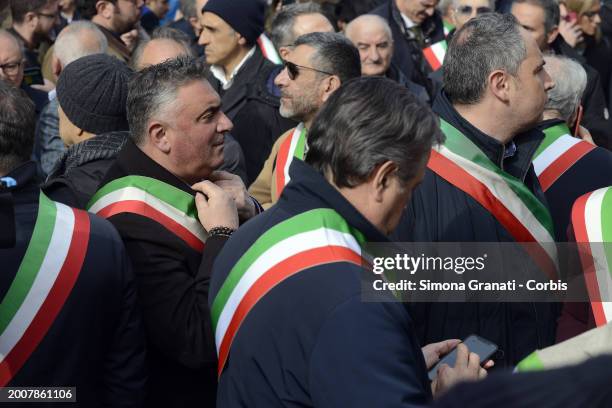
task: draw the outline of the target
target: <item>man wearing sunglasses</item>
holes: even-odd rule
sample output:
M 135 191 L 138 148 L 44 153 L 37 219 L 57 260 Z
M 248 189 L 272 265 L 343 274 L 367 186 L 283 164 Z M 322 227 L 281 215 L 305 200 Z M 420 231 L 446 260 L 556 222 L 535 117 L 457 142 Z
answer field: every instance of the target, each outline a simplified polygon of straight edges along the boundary
M 587 85 L 582 97 L 581 103 L 584 110 L 582 123 L 591 133 L 596 143 L 605 146 L 609 143 L 608 139 L 612 133 L 612 123 L 609 119 L 601 78 L 597 71 L 587 63 L 586 59 L 564 41 L 563 37 L 559 34 L 560 12 L 558 4 L 555 0 L 515 0 L 510 10 L 524 29 L 534 38 L 542 53 L 549 54 L 563 55 L 579 62 L 587 72 Z
M 20 42 L 25 51 L 26 63 L 25 68 L 40 68 L 43 58 L 51 43 L 48 37 L 55 24 L 58 20 L 59 12 L 58 0 L 11 0 L 10 5 L 13 20 L 13 24 L 10 30 Z
M 250 194 L 260 202 L 264 208 L 268 208 L 276 202 L 284 187 L 290 180 L 288 169 L 293 159 L 303 160 L 307 147 L 307 131 L 324 102 L 338 89 L 343 82 L 361 76 L 361 65 L 358 51 L 348 39 L 338 33 L 311 33 L 299 37 L 285 56 L 284 68 L 275 79 L 275 84 L 281 89 L 280 116 L 300 122 L 297 127 L 288 131 L 278 138 L 261 172 L 249 190 Z
M 494 1 L 490 0 L 454 0 L 450 13 L 450 18 L 455 28 L 447 35 L 447 41 L 450 41 L 455 31 L 460 29 L 469 20 L 481 14 L 494 11 Z

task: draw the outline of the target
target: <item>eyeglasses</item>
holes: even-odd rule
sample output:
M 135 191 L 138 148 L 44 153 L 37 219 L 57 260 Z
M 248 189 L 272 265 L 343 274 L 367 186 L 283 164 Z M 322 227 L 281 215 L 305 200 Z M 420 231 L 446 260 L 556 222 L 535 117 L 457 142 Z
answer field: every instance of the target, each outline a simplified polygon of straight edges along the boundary
M 2 64 L 0 66 L 0 70 L 1 70 L 7 75 L 13 75 L 17 74 L 22 63 L 20 62 L 14 62 L 10 63 Z
M 324 71 L 309 67 L 298 65 L 288 61 L 284 61 L 284 67 L 287 69 L 288 75 L 291 80 L 295 80 L 295 78 L 299 75 L 300 69 L 304 69 L 309 70 L 328 75 L 334 75 L 334 74 Z
M 471 15 L 474 9 L 472 6 L 466 5 L 465 6 L 461 6 L 457 8 L 457 12 L 464 15 Z M 476 8 L 476 14 L 478 15 L 490 12 L 492 11 L 492 9 L 488 7 L 480 7 Z

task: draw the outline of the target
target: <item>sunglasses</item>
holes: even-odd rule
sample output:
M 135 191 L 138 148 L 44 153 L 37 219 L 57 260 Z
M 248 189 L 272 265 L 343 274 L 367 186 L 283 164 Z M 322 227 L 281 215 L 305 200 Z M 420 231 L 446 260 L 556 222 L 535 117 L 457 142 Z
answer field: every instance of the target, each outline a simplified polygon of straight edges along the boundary
M 465 6 L 461 6 L 457 8 L 457 12 L 464 15 L 471 15 L 474 9 L 472 6 L 467 5 Z M 476 14 L 479 15 L 485 13 L 491 12 L 492 10 L 491 8 L 487 7 L 479 7 L 477 8 L 476 9 Z
M 600 10 L 595 10 L 597 11 L 590 11 L 582 13 L 582 16 L 587 17 L 587 18 L 592 20 L 595 16 L 600 14 Z
M 288 61 L 284 61 L 284 68 L 286 68 L 288 75 L 291 80 L 295 80 L 299 74 L 300 70 L 303 69 L 309 70 L 328 75 L 334 75 L 334 74 L 324 71 L 309 67 L 298 65 Z

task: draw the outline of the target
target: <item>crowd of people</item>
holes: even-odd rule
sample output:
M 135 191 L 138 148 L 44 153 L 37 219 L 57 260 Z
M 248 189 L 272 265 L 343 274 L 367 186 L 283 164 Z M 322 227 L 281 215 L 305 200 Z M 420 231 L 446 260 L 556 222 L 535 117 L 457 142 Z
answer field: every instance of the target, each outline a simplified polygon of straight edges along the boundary
M 548 368 L 535 353 L 585 333 L 599 333 L 612 319 L 612 308 L 602 294 L 611 287 L 612 250 L 593 246 L 612 243 L 612 4 L 593 0 L 325 0 L 317 1 L 251 0 L 0 0 L 0 305 L 0 387 L 76 387 L 76 401 L 65 406 L 99 407 L 488 407 L 571 407 L 612 406 L 612 356 L 612 337 L 605 353 L 592 353 L 579 364 Z M 400 302 L 389 292 L 376 294 L 378 301 L 363 301 L 364 246 L 373 242 L 527 243 L 541 249 L 549 265 L 558 265 L 555 243 L 574 242 L 594 248 L 580 254 L 590 301 L 578 302 Z M 474 333 L 498 345 L 498 352 L 483 360 L 460 341 Z M 500 266 L 506 276 L 521 275 L 525 259 L 512 259 Z M 457 353 L 454 363 L 439 366 L 432 381 L 427 373 L 451 351 Z

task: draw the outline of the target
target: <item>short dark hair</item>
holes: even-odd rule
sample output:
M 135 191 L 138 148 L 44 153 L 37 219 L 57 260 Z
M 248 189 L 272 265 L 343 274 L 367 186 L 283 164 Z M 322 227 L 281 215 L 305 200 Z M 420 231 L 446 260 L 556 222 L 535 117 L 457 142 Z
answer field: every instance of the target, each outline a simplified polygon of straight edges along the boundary
M 192 58 L 182 56 L 146 68 L 135 74 L 129 83 L 127 102 L 127 117 L 132 139 L 138 145 L 142 145 L 146 141 L 147 125 L 153 116 L 172 106 L 176 99 L 176 95 L 180 87 L 196 81 L 202 81 L 207 83 L 205 64 Z
M 385 0 L 341 0 L 337 3 L 336 12 L 338 16 L 338 20 L 347 23 L 364 14 L 369 14 L 373 10 L 385 2 Z
M 524 3 L 539 7 L 543 9 L 545 17 L 544 25 L 545 30 L 545 34 L 548 35 L 555 27 L 559 25 L 560 21 L 560 15 L 559 2 L 556 0 L 514 0 L 513 3 L 521 4 Z
M 7 173 L 21 164 L 29 160 L 32 153 L 36 121 L 35 108 L 34 104 L 21 89 L 17 88 L 0 79 L 0 124 L 0 171 Z
M 480 101 L 486 88 L 488 75 L 495 70 L 502 69 L 512 75 L 516 75 L 521 64 L 527 55 L 526 46 L 519 29 L 519 24 L 512 14 L 485 13 L 470 20 L 455 34 L 449 45 L 444 61 L 443 83 L 444 89 L 451 102 L 462 104 L 473 104 Z
M 271 22 L 270 39 L 277 48 L 290 45 L 295 41 L 295 35 L 293 29 L 296 18 L 302 15 L 319 14 L 327 18 L 323 13 L 321 6 L 319 4 L 311 2 L 304 3 L 296 3 L 284 6 L 281 9 Z
M 314 48 L 315 52 L 311 59 L 314 68 L 333 74 L 338 76 L 342 82 L 361 76 L 361 65 L 359 52 L 355 46 L 344 36 L 338 33 L 310 33 L 301 36 L 295 41 L 294 46 L 306 45 Z
M 99 0 L 76 0 L 76 7 L 79 13 L 80 17 L 84 19 L 91 20 L 97 13 L 96 5 Z M 117 0 L 105 0 L 113 4 L 116 4 Z
M 383 77 L 360 77 L 344 83 L 338 90 L 333 93 L 317 115 L 309 132 L 306 162 L 322 174 L 332 178 L 333 183 L 339 187 L 354 187 L 366 181 L 376 166 L 387 161 L 392 161 L 398 165 L 398 175 L 402 181 L 408 181 L 414 178 L 428 157 L 432 146 L 443 141 L 444 137 L 439 128 L 438 120 L 429 107 L 422 102 L 403 86 Z
M 20 23 L 24 22 L 24 18 L 27 13 L 39 10 L 47 5 L 50 0 L 10 0 L 10 6 L 13 22 Z

